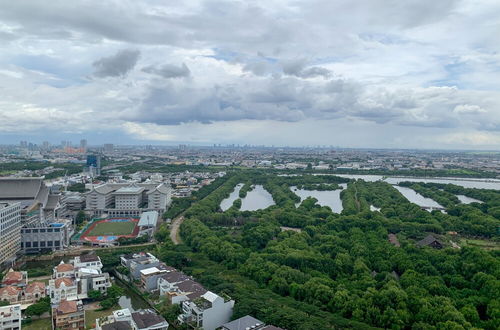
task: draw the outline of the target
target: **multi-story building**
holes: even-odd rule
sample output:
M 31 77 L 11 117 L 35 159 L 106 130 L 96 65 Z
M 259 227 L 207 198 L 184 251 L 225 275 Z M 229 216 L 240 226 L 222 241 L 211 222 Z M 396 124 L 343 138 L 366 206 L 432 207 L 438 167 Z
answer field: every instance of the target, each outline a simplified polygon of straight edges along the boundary
M 49 282 L 48 291 L 53 305 L 58 303 L 62 300 L 69 300 L 69 301 L 88 298 L 88 292 L 94 290 L 106 293 L 107 289 L 112 286 L 109 274 L 101 271 L 102 267 L 102 263 L 99 257 L 94 255 L 81 255 L 67 263 L 62 262 L 54 268 L 52 278 Z
M 234 304 L 234 300 L 227 300 L 220 296 L 210 291 L 209 290 L 198 299 L 185 301 L 181 302 L 182 312 L 178 317 L 179 322 L 190 326 L 194 328 L 200 328 L 206 330 L 214 330 L 226 323 L 231 319 Z
M 21 304 L 17 304 L 13 305 L 4 306 L 0 307 L 0 330 L 21 330 L 21 319 L 22 321 L 21 312 Z
M 130 272 L 130 277 L 135 280 L 139 280 L 141 277 L 141 270 L 145 269 L 159 266 L 161 262 L 153 255 L 150 253 L 138 252 L 140 253 L 134 253 L 125 255 L 120 258 L 122 266 L 128 268 Z
M 0 266 L 14 262 L 17 253 L 21 250 L 21 205 L 18 201 L 14 203 L 0 203 Z
M 48 223 L 41 223 L 36 225 L 24 226 L 21 230 L 21 248 L 23 252 L 27 254 L 32 253 L 37 253 L 45 251 L 53 251 L 65 249 L 70 245 L 70 239 L 74 230 L 70 220 L 66 219 L 60 219 L 56 222 Z
M 52 309 L 52 328 L 57 329 L 66 330 L 64 329 L 85 330 L 85 311 L 82 304 L 81 300 L 76 300 L 72 301 L 62 300 L 57 307 Z
M 59 304 L 62 301 L 74 301 L 78 299 L 78 286 L 75 278 L 69 277 L 59 277 L 61 278 L 53 279 L 49 280 L 49 288 L 48 286 L 49 295 L 52 304 L 55 305 Z
M 171 188 L 169 184 L 163 183 L 109 183 L 90 188 L 90 192 L 86 193 L 86 212 L 94 216 L 98 216 L 105 214 L 112 216 L 139 216 L 142 212 L 149 211 L 165 212 L 171 201 Z

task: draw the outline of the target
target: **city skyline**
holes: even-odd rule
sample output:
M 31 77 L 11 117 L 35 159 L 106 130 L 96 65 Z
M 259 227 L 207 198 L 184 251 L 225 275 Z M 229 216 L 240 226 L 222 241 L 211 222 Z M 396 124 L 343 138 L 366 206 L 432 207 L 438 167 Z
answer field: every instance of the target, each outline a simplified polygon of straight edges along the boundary
M 0 131 L 0 144 L 17 144 L 21 141 L 51 141 L 72 140 L 75 147 L 83 137 L 92 145 L 108 143 L 136 145 L 174 145 L 179 143 L 196 145 L 235 144 L 290 146 L 333 145 L 348 148 L 378 148 L 484 150 L 500 150 L 500 41 L 498 36 L 500 4 L 494 1 L 414 1 L 393 3 L 385 1 L 318 1 L 308 2 L 268 1 L 194 1 L 172 4 L 157 1 L 109 3 L 93 1 L 53 2 L 49 5 L 42 1 L 18 2 L 0 1 Z

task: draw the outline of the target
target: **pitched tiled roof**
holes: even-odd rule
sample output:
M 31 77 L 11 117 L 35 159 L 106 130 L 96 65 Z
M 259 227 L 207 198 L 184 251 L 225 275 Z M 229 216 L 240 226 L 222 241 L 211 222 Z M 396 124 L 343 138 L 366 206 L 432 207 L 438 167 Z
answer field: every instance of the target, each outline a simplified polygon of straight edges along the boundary
M 9 296 L 16 296 L 19 294 L 20 290 L 20 288 L 12 286 L 7 286 L 0 288 L 0 296 L 8 295 Z
M 57 308 L 57 312 L 60 313 L 64 314 L 77 312 L 78 310 L 78 305 L 77 301 L 72 301 L 62 300 Z
M 56 271 L 59 272 L 66 272 L 74 270 L 74 266 L 71 264 L 62 263 L 56 266 Z
M 28 284 L 25 291 L 27 292 L 25 293 L 32 293 L 36 291 L 45 291 L 46 286 L 45 283 L 41 282 L 32 282 Z
M 3 280 L 3 282 L 19 282 L 23 280 L 23 276 L 22 272 L 10 270 L 4 277 Z
M 66 277 L 62 277 L 55 280 L 55 284 L 56 288 L 58 288 L 63 284 L 68 287 L 69 286 L 73 286 L 74 282 L 71 278 Z

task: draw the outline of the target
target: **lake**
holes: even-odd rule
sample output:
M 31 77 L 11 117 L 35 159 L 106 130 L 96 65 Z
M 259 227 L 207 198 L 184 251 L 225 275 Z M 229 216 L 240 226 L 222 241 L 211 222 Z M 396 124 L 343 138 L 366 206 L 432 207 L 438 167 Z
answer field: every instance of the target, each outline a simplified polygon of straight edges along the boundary
M 221 210 L 224 211 L 228 210 L 233 204 L 234 201 L 239 198 L 239 192 L 243 186 L 243 184 L 241 183 L 237 185 L 236 185 L 234 190 L 231 192 L 230 196 L 222 201 L 220 205 Z
M 384 179 L 384 181 L 394 185 L 404 181 L 415 182 L 432 183 L 453 184 L 465 187 L 466 188 L 489 189 L 500 190 L 500 180 L 496 179 L 480 179 L 448 178 L 427 178 L 405 177 L 384 177 L 380 175 L 356 175 L 338 174 L 337 176 L 346 178 L 355 179 L 361 179 L 372 182 Z
M 318 201 L 317 203 L 322 206 L 327 206 L 331 208 L 333 212 L 337 213 L 341 213 L 343 209 L 342 202 L 340 195 L 342 189 L 335 190 L 331 191 L 323 191 L 311 190 L 297 189 L 295 186 L 291 187 L 293 192 L 301 198 L 301 203 L 305 199 L 309 197 L 315 197 Z M 339 184 L 344 189 L 346 188 L 346 184 Z M 299 202 L 296 206 L 300 205 Z
M 253 187 L 253 190 L 248 192 L 245 198 L 242 199 L 242 204 L 240 210 L 243 211 L 253 211 L 266 208 L 275 204 L 271 194 L 261 185 L 257 185 Z
M 442 206 L 435 201 L 429 198 L 427 198 L 416 192 L 412 189 L 405 187 L 398 186 L 394 186 L 403 196 L 411 202 L 416 204 L 422 207 L 427 207 L 442 208 Z

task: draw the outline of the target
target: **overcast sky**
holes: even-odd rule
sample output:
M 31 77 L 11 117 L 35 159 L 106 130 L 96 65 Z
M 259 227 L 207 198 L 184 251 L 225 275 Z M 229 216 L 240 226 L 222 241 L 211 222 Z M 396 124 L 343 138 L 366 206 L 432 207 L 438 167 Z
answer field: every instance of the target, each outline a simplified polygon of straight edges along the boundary
M 496 0 L 356 0 L 158 1 L 0 0 L 0 143 L 16 143 L 21 139 L 35 142 L 87 138 L 90 144 L 115 143 L 119 144 L 226 143 L 280 145 L 330 145 L 348 147 L 500 149 L 500 1 Z

